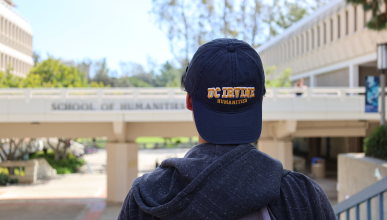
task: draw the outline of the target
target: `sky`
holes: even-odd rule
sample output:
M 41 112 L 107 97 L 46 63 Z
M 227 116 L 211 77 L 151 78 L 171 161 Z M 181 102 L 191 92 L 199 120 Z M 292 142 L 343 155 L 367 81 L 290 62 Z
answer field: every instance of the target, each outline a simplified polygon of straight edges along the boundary
M 172 60 L 173 56 L 170 52 L 169 42 L 166 36 L 151 19 L 149 12 L 151 9 L 151 0 L 76 0 L 13 0 L 17 10 L 29 21 L 33 31 L 33 48 L 44 58 L 49 54 L 57 58 L 69 60 L 80 61 L 86 58 L 94 60 L 106 58 L 109 66 L 111 70 L 119 70 L 119 61 L 125 62 L 130 61 L 139 63 L 147 66 L 147 58 L 150 57 L 160 64 L 168 60 Z

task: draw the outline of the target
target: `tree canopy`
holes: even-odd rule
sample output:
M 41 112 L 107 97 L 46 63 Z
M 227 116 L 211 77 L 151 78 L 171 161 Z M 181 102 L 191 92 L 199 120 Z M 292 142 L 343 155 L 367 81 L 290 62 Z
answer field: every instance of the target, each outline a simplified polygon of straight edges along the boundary
M 170 42 L 171 52 L 182 66 L 186 66 L 190 58 L 199 46 L 213 39 L 220 38 L 237 38 L 243 40 L 256 48 L 261 44 L 278 34 L 284 29 L 288 27 L 316 9 L 329 0 L 300 0 L 296 1 L 282 0 L 273 0 L 269 2 L 262 0 L 242 0 L 238 1 L 230 0 L 205 0 L 197 1 L 175 0 L 152 0 L 152 7 L 151 14 L 155 22 L 167 36 Z
M 80 72 L 78 68 L 65 65 L 60 60 L 49 57 L 49 58 L 39 63 L 34 67 L 30 71 L 26 78 L 27 83 L 24 87 L 51 87 L 51 88 L 55 87 L 59 88 L 64 87 L 87 87 L 88 83 L 84 73 Z
M 61 88 L 66 87 L 70 88 L 75 87 L 85 87 L 92 86 L 96 87 L 103 86 L 102 84 L 95 84 L 89 85 L 84 73 L 80 71 L 77 67 L 71 67 L 64 64 L 58 59 L 52 58 L 54 57 L 50 57 L 43 61 L 38 63 L 32 68 L 25 78 L 13 75 L 12 72 L 12 67 L 8 67 L 5 72 L 0 72 L 0 87 L 3 88 Z
M 348 3 L 351 3 L 355 5 L 362 5 L 365 12 L 366 11 L 371 11 L 372 15 L 369 21 L 367 21 L 367 26 L 369 29 L 376 30 L 380 31 L 381 30 L 387 29 L 387 0 L 347 0 Z M 381 8 L 380 6 L 384 3 L 385 8 L 384 12 L 381 12 Z

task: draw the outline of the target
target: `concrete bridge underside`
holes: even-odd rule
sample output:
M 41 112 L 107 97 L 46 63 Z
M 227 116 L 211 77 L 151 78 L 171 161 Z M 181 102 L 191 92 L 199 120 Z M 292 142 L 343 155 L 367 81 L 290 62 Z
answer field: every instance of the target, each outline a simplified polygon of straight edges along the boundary
M 0 138 L 19 137 L 65 137 L 69 138 L 86 137 L 107 137 L 109 141 L 107 145 L 107 177 L 108 195 L 107 200 L 114 202 L 122 202 L 130 189 L 133 181 L 138 176 L 138 144 L 135 143 L 136 138 L 140 137 L 149 136 L 174 137 L 179 136 L 198 136 L 194 122 L 119 122 L 89 122 L 75 123 L 71 122 L 33 123 L 0 123 Z M 284 168 L 292 170 L 293 166 L 293 148 L 292 137 L 364 137 L 371 132 L 374 127 L 378 126 L 378 121 L 304 121 L 288 120 L 286 121 L 264 121 L 263 124 L 261 137 L 258 142 L 258 149 L 281 161 L 283 164 Z

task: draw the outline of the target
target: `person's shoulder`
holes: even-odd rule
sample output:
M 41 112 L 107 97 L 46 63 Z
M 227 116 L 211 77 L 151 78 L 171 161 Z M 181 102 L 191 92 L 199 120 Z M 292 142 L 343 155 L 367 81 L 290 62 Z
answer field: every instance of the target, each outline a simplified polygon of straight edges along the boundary
M 317 199 L 322 203 L 324 203 L 330 206 L 330 203 L 325 193 L 321 187 L 312 179 L 305 175 L 301 173 L 292 171 L 288 171 L 283 177 L 281 183 L 281 192 L 289 196 L 290 196 L 299 201 L 308 200 L 308 202 L 313 201 Z
M 325 193 L 317 183 L 310 178 L 301 173 L 290 171 L 284 171 L 281 182 L 280 197 L 268 205 L 277 219 L 335 219 L 332 207 Z
M 301 189 L 311 188 L 316 190 L 325 194 L 319 185 L 312 179 L 305 175 L 301 173 L 287 170 L 284 170 L 281 184 L 281 188 L 294 190 L 298 188 Z

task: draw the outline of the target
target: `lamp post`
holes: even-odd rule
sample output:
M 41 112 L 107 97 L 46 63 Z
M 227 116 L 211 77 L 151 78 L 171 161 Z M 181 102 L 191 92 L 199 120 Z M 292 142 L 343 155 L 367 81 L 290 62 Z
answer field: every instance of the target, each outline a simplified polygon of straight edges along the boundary
M 382 72 L 381 73 L 380 77 L 381 93 L 381 125 L 385 125 L 385 89 L 386 83 L 385 72 L 387 69 L 387 43 L 382 43 L 384 44 L 378 44 L 377 47 L 377 69 Z

